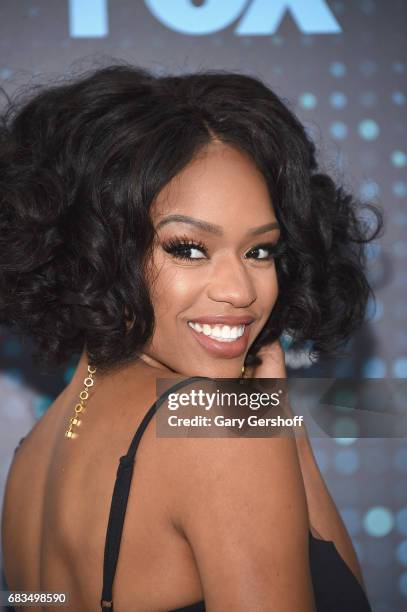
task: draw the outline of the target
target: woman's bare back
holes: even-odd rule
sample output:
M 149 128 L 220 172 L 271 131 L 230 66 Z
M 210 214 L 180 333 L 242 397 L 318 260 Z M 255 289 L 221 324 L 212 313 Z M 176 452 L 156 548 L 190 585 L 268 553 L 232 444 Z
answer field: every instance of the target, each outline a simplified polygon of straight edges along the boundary
M 3 545 L 6 579 L 11 590 L 66 592 L 70 601 L 69 610 L 94 611 L 100 608 L 104 544 L 113 488 L 120 455 L 124 455 L 138 426 L 155 397 L 155 381 L 157 377 L 170 378 L 170 374 L 162 374 L 141 362 L 105 380 L 96 380 L 93 396 L 88 400 L 79 435 L 74 441 L 63 437 L 86 374 L 86 366 L 80 365 L 71 383 L 57 399 L 23 442 L 15 457 L 6 488 L 3 519 Z M 188 544 L 170 523 L 165 502 L 167 484 L 160 476 L 160 439 L 155 437 L 155 427 L 147 427 L 140 444 L 126 516 L 115 583 L 115 610 L 122 611 L 174 608 L 202 598 L 199 579 Z
M 127 450 L 133 436 L 144 415 L 156 398 L 155 387 L 157 378 L 173 378 L 171 374 L 151 367 L 140 361 L 104 378 L 97 378 L 76 440 L 67 439 L 64 435 L 86 373 L 87 362 L 82 358 L 71 382 L 29 434 L 16 454 L 8 479 L 3 512 L 3 548 L 6 579 L 11 590 L 62 592 L 67 593 L 70 604 L 64 609 L 96 612 L 100 607 L 104 545 L 111 500 L 119 459 Z M 178 478 L 169 481 L 162 469 L 170 453 L 175 452 L 174 439 L 156 438 L 154 425 L 147 427 L 139 446 L 127 509 L 114 587 L 116 612 L 167 610 L 185 606 L 204 598 L 196 563 L 188 542 L 174 523 L 166 500 L 173 497 Z M 307 499 L 311 531 L 317 537 L 334 541 L 336 548 L 357 577 L 362 582 L 360 568 L 348 535 L 320 475 L 312 455 L 305 444 L 300 449 L 299 455 Z

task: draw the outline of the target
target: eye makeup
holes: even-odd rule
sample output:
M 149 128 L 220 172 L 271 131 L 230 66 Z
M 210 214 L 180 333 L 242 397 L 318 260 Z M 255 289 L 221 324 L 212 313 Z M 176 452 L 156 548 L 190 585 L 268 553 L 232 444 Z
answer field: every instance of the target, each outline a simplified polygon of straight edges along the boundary
M 208 251 L 203 242 L 189 238 L 185 235 L 181 236 L 175 237 L 163 242 L 161 246 L 165 252 L 171 255 L 172 257 L 186 261 L 196 261 L 204 259 L 208 257 Z M 248 257 L 258 261 L 270 261 L 280 255 L 282 250 L 282 240 L 272 242 L 263 242 L 256 245 L 249 250 L 246 254 L 251 254 L 262 251 L 267 251 L 268 255 L 259 257 Z M 196 256 L 200 251 L 201 255 Z M 192 254 L 194 251 L 195 255 Z

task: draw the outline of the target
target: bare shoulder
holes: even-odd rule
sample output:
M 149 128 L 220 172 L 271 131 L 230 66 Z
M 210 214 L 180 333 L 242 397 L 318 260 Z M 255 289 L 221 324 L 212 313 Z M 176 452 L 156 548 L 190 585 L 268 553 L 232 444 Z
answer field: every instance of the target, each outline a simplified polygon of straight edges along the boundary
M 262 611 L 276 609 L 287 612 L 300 609 L 306 612 L 314 611 L 313 591 L 308 558 L 308 515 L 305 491 L 294 437 L 269 438 L 174 438 L 166 442 L 174 447 L 163 466 L 163 478 L 172 483 L 169 510 L 174 527 L 182 534 L 191 546 L 201 578 L 207 609 L 213 612 L 229 609 L 240 611 L 251 609 Z

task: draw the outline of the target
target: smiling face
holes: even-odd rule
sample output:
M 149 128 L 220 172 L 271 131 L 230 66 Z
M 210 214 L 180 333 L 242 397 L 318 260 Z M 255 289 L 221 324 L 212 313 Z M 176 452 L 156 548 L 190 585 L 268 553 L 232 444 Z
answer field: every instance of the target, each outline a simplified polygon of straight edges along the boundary
M 248 350 L 268 319 L 278 296 L 278 284 L 273 254 L 280 232 L 265 180 L 249 158 L 235 149 L 217 141 L 210 144 L 204 152 L 166 185 L 157 198 L 151 212 L 157 235 L 150 268 L 149 287 L 157 324 L 152 339 L 143 349 L 143 353 L 169 368 L 184 375 L 199 375 L 213 377 L 239 377 Z

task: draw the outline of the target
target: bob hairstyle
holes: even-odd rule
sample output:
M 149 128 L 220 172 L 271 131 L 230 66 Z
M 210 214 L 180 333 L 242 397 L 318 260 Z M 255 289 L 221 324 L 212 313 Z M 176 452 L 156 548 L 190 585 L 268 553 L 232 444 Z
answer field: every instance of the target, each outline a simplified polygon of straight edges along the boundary
M 298 119 L 275 93 L 258 78 L 217 69 L 181 75 L 156 76 L 144 69 L 123 64 L 98 69 L 52 87 L 46 87 L 17 104 L 9 101 L 3 114 L 0 132 L 0 322 L 33 339 L 38 348 L 35 358 L 45 365 L 60 365 L 86 347 L 90 362 L 105 371 L 134 360 L 154 331 L 154 315 L 145 273 L 155 234 L 150 215 L 150 208 L 162 188 L 215 138 L 249 155 L 265 179 L 281 230 L 282 249 L 276 260 L 279 294 L 274 309 L 246 357 L 246 365 L 262 363 L 256 353 L 264 345 L 278 338 L 284 331 L 290 334 L 296 346 L 309 342 L 315 353 L 334 353 L 363 322 L 368 298 L 372 292 L 364 273 L 365 257 L 364 244 L 377 237 L 382 226 L 382 212 L 373 204 L 365 204 L 375 216 L 375 226 L 364 223 L 357 213 L 363 205 L 318 169 L 313 142 Z

